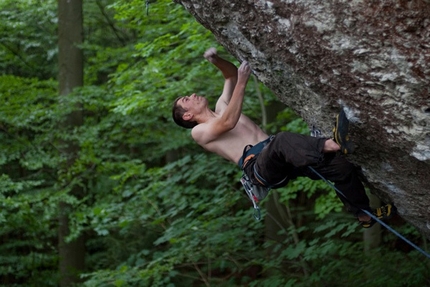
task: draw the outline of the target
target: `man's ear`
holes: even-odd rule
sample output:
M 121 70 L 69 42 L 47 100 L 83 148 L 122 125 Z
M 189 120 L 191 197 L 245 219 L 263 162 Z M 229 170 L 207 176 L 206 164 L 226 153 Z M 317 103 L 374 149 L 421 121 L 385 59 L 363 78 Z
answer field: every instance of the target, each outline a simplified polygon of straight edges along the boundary
M 187 112 L 183 114 L 182 119 L 186 121 L 190 121 L 193 117 L 194 115 L 188 112 Z

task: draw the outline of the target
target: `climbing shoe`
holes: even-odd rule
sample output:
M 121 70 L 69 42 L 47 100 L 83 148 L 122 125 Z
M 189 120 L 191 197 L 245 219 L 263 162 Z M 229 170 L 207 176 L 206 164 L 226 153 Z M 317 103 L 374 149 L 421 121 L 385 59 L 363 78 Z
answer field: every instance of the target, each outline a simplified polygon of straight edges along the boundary
M 335 126 L 333 130 L 333 134 L 335 142 L 341 147 L 341 152 L 344 154 L 349 154 L 353 152 L 353 146 L 350 140 L 348 132 L 349 126 L 349 122 L 343 109 L 342 109 L 340 113 L 337 115 L 336 120 Z
M 369 228 L 373 226 L 376 222 L 372 217 L 370 220 L 366 221 L 359 221 L 360 225 L 364 228 Z
M 396 208 L 392 205 L 391 204 L 387 204 L 377 208 L 373 211 L 373 213 L 378 219 L 382 219 L 382 220 L 391 218 L 394 213 L 396 212 Z
M 396 212 L 396 208 L 392 205 L 391 204 L 387 204 L 373 210 L 372 213 L 376 218 L 383 220 L 391 218 L 394 213 Z M 373 226 L 376 222 L 375 218 L 371 218 L 367 221 L 361 221 L 359 220 L 360 225 L 364 228 L 369 228 Z

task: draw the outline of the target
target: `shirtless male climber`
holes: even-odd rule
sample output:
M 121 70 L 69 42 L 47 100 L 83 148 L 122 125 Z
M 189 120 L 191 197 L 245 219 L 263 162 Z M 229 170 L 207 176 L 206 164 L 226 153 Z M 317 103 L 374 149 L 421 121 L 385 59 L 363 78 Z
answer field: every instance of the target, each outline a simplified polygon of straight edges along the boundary
M 345 152 L 348 148 L 346 142 L 342 143 L 339 139 L 345 138 L 345 135 L 334 136 L 338 143 L 329 138 L 319 138 L 286 132 L 281 132 L 273 136 L 269 136 L 258 126 L 242 113 L 242 107 L 246 86 L 251 73 L 251 68 L 247 62 L 243 61 L 239 68 L 230 62 L 218 56 L 215 48 L 210 48 L 204 53 L 204 57 L 221 71 L 225 80 L 222 93 L 218 100 L 214 112 L 208 106 L 208 101 L 205 97 L 194 94 L 177 98 L 173 104 L 172 115 L 175 122 L 180 126 L 190 129 L 192 137 L 200 146 L 209 151 L 217 154 L 241 167 L 248 180 L 255 186 L 275 189 L 287 185 L 289 180 L 294 179 L 299 176 L 306 176 L 315 180 L 320 179 L 309 167 L 315 170 L 326 179 L 332 181 L 343 194 L 338 196 L 347 208 L 358 220 L 365 229 L 371 227 L 376 221 L 361 210 L 367 210 L 383 220 L 391 215 L 391 204 L 372 210 L 369 205 L 369 201 L 363 185 L 358 176 L 356 168 L 353 164 L 346 160 L 341 151 Z M 345 128 L 338 128 L 344 132 Z

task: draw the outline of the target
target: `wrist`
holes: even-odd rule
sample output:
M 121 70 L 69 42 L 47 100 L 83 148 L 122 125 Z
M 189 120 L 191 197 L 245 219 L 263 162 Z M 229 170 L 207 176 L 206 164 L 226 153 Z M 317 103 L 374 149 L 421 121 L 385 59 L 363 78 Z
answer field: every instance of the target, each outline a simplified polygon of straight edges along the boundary
M 209 62 L 210 61 L 212 63 L 213 63 L 217 62 L 219 58 L 218 55 L 214 54 L 215 55 L 211 55 L 211 56 L 207 58 Z

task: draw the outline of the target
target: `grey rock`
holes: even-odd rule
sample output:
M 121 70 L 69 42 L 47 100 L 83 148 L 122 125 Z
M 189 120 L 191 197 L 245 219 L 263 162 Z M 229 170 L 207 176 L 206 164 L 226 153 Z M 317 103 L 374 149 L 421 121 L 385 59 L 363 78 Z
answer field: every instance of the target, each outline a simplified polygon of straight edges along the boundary
M 330 136 L 335 115 L 343 105 L 351 122 L 351 136 L 357 147 L 354 154 L 348 156 L 351 161 L 361 166 L 373 192 L 385 202 L 393 202 L 403 218 L 414 225 L 430 239 L 430 60 L 430 9 L 426 0 L 404 1 L 389 0 L 376 2 L 359 0 L 318 1 L 314 0 L 174 0 L 186 8 L 200 23 L 213 32 L 218 42 L 240 61 L 247 60 L 258 78 L 276 94 L 280 101 L 294 110 L 308 122 L 309 126 L 317 126 L 323 135 Z

